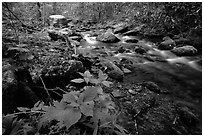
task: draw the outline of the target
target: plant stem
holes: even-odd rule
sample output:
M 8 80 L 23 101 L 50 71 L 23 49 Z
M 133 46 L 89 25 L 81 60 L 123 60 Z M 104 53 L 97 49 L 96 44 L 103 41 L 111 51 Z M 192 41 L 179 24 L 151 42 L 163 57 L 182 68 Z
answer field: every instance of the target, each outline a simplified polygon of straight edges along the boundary
M 48 100 L 50 101 L 51 105 L 53 104 L 52 101 L 51 97 L 47 88 L 46 87 L 44 82 L 41 76 L 40 77 L 40 78 L 42 82 L 44 88 L 48 96 Z

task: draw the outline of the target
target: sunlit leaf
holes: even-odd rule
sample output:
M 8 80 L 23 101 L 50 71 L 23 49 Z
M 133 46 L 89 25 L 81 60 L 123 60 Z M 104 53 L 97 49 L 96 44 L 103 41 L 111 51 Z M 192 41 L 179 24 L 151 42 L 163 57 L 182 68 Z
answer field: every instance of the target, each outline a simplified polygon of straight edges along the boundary
M 84 72 L 84 77 L 89 78 L 92 76 L 90 72 L 88 70 Z
M 88 83 L 89 83 L 89 78 L 84 77 L 85 82 Z
M 100 83 L 101 82 L 107 79 L 108 76 L 103 74 L 103 73 L 100 69 L 99 71 L 98 75 L 99 79 Z
M 92 78 L 88 80 L 90 81 L 89 82 L 93 84 L 97 84 L 96 85 L 100 83 L 98 79 Z
M 77 100 L 75 96 L 70 93 L 65 94 L 63 96 L 63 100 L 69 103 L 73 103 L 77 101 L 75 100 Z
M 113 83 L 109 81 L 102 81 L 102 84 L 106 86 L 106 87 L 110 87 L 110 83 L 111 84 Z
M 97 89 L 97 91 L 99 95 L 103 95 L 103 89 L 99 86 Z
M 84 82 L 84 79 L 78 78 L 79 79 L 75 79 L 71 80 L 71 82 L 80 83 Z
M 68 129 L 74 124 L 77 123 L 80 118 L 81 118 L 81 114 L 80 109 L 78 109 L 66 104 L 67 103 L 63 101 L 59 102 L 55 101 L 53 104 L 55 105 L 50 107 L 49 108 L 45 114 L 43 115 L 42 119 L 40 119 L 38 127 L 39 129 L 44 125 L 47 123 L 53 121 L 51 120 L 55 120 L 59 121 L 58 126 L 61 127 L 66 126 L 67 130 Z
M 25 112 L 31 110 L 29 108 L 23 107 L 17 107 L 18 110 L 22 112 Z
M 82 113 L 87 116 L 93 116 L 93 114 L 94 102 L 92 101 L 88 101 L 90 102 L 85 102 L 81 104 L 80 108 Z
M 78 101 L 79 105 L 80 104 L 83 102 L 88 102 L 93 100 L 97 95 L 97 87 L 93 87 L 87 86 L 89 87 L 86 87 L 85 91 L 81 94 L 80 95 Z

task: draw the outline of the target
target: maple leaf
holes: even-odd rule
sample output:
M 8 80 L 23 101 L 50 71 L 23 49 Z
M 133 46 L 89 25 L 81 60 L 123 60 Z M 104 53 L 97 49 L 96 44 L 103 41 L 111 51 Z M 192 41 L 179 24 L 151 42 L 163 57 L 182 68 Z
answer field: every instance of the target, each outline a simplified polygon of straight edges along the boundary
M 53 120 L 55 120 L 59 121 L 58 126 L 61 127 L 66 126 L 67 130 L 68 129 L 74 124 L 78 122 L 78 121 L 81 117 L 81 113 L 79 108 L 74 108 L 73 106 L 69 105 L 68 106 L 66 102 L 62 100 L 61 102 L 57 102 L 57 101 L 54 102 L 54 106 L 49 107 L 49 110 L 48 108 L 46 115 L 45 113 L 43 117 L 40 121 L 38 126 L 39 128 L 39 129 L 47 122 L 49 122 Z
M 93 114 L 94 102 L 92 101 L 88 101 L 90 102 L 84 102 L 80 105 L 80 109 L 83 114 L 87 116 L 93 116 Z
M 87 116 L 93 116 L 94 101 L 93 103 L 94 98 L 97 96 L 97 88 L 95 87 L 86 87 L 85 91 L 81 94 L 80 95 L 78 101 L 77 99 L 77 103 L 81 104 L 80 105 L 80 109 L 83 114 Z
M 100 83 L 101 83 L 101 82 L 106 80 L 108 76 L 103 74 L 103 73 L 100 69 L 98 75 L 99 79 L 98 79 Z

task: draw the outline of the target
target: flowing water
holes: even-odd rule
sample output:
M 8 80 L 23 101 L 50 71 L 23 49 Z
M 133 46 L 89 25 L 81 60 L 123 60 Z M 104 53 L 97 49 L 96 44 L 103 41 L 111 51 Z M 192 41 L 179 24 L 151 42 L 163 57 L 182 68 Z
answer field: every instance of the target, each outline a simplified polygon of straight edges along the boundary
M 154 43 L 150 41 L 136 37 L 130 37 L 126 36 L 124 37 L 117 35 L 121 40 L 118 44 L 98 42 L 95 37 L 91 37 L 88 35 L 84 36 L 85 41 L 81 42 L 81 45 L 78 49 L 80 53 L 92 55 L 98 55 L 104 54 L 104 57 L 109 56 L 118 60 L 125 59 L 129 60 L 133 62 L 133 66 L 132 73 L 126 75 L 124 81 L 125 82 L 135 82 L 152 81 L 159 85 L 162 89 L 167 91 L 183 100 L 185 100 L 201 105 L 202 99 L 202 69 L 201 64 L 197 63 L 203 57 L 200 55 L 192 57 L 179 57 L 174 54 L 170 51 L 162 50 L 157 49 Z M 135 43 L 127 43 L 123 40 L 131 38 L 136 38 L 140 39 L 137 44 L 141 46 L 148 51 L 147 52 L 146 55 L 140 55 L 134 52 Z M 121 45 L 130 50 L 128 53 L 118 53 L 114 51 Z M 152 57 L 154 60 L 150 59 L 146 57 Z

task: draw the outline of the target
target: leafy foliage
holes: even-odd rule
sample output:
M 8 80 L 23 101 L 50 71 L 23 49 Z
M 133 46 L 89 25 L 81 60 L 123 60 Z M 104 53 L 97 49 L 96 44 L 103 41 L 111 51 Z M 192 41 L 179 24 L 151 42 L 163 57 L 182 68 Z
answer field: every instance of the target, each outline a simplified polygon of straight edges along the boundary
M 88 70 L 83 73 L 79 73 L 81 72 L 78 73 L 85 78 L 81 79 L 81 78 L 71 80 L 72 82 L 79 83 L 86 82 L 87 84 L 90 83 L 97 85 L 103 84 L 104 86 L 109 87 L 112 82 L 108 81 L 105 80 L 109 77 L 107 75 L 103 74 L 104 73 L 100 70 L 99 69 L 98 75 L 98 79 L 94 78 L 90 73 Z
M 3 118 L 2 123 L 2 134 L 11 135 L 22 135 L 24 134 L 24 130 L 23 126 L 24 124 L 24 120 L 18 120 L 16 117 L 12 116 L 7 116 Z

